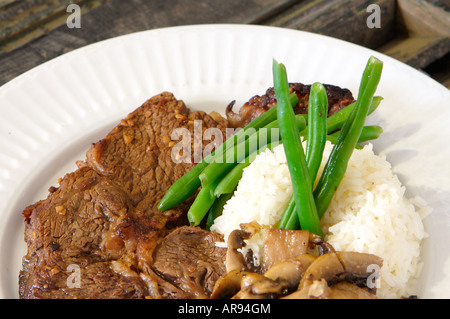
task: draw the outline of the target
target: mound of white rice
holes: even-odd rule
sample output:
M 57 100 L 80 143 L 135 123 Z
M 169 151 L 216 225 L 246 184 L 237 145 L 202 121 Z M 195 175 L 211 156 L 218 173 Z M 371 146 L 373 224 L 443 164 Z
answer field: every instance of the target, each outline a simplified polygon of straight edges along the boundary
M 326 240 L 338 250 L 370 253 L 382 257 L 384 261 L 379 282 L 378 294 L 379 298 L 397 298 L 413 294 L 411 286 L 421 270 L 420 248 L 422 239 L 427 236 L 423 226 L 422 220 L 430 210 L 423 201 L 418 198 L 407 199 L 404 194 L 405 190 L 392 170 L 390 163 L 384 158 L 374 154 L 371 143 L 360 150 L 354 150 L 345 175 L 328 209 L 321 221 Z M 211 229 L 227 237 L 234 229 L 238 229 L 240 224 L 255 221 L 261 225 L 272 226 L 277 223 L 292 193 L 292 188 L 283 148 L 282 144 L 272 151 L 267 150 L 256 157 L 253 163 L 244 170 L 242 178 L 234 195 L 225 206 L 222 216 L 218 217 Z M 252 249 L 256 257 L 261 260 L 263 232 L 247 241 L 247 248 Z M 321 168 L 322 169 L 332 149 L 332 144 L 327 143 Z

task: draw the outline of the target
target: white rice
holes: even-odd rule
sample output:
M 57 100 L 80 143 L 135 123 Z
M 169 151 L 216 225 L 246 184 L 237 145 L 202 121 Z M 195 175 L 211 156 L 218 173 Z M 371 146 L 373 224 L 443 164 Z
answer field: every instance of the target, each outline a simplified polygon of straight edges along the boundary
M 325 239 L 338 250 L 370 253 L 382 257 L 384 261 L 378 286 L 378 297 L 383 298 L 397 298 L 415 293 L 412 287 L 421 270 L 422 264 L 420 253 L 421 242 L 427 235 L 422 220 L 431 210 L 421 198 L 405 198 L 405 189 L 393 172 L 390 163 L 383 157 L 374 154 L 371 144 L 367 144 L 362 150 L 354 150 L 345 175 L 328 209 L 321 221 Z M 239 228 L 239 224 L 255 221 L 261 225 L 272 226 L 277 223 L 292 193 L 290 178 L 282 144 L 272 151 L 268 150 L 257 156 L 253 163 L 244 170 L 242 178 L 234 195 L 225 206 L 222 216 L 218 217 L 211 229 L 224 235 L 226 239 L 233 230 Z M 247 248 L 252 249 L 258 260 L 262 258 L 263 232 L 247 241 Z M 322 170 L 332 148 L 332 144 L 327 143 L 321 168 Z

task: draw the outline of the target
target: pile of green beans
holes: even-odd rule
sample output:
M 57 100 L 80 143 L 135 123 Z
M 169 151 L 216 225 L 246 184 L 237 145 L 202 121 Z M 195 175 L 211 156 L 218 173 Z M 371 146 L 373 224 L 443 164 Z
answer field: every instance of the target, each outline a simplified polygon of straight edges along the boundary
M 176 207 L 198 191 L 187 215 L 190 225 L 198 226 L 206 219 L 207 230 L 221 214 L 226 201 L 231 198 L 236 189 L 245 167 L 249 166 L 257 155 L 267 149 L 271 150 L 276 146 L 283 143 L 293 186 L 293 194 L 278 225 L 279 228 L 292 229 L 307 229 L 316 234 L 321 235 L 320 219 L 326 209 L 346 167 L 346 162 L 352 149 L 360 147 L 358 143 L 378 138 L 382 131 L 380 126 L 364 126 L 364 118 L 378 107 L 383 98 L 374 96 L 374 83 L 378 84 L 380 71 L 375 58 L 371 58 L 364 73 L 357 101 L 328 117 L 328 103 L 325 89 L 321 83 L 315 83 L 311 86 L 308 114 L 294 114 L 293 107 L 299 102 L 295 93 L 289 94 L 289 86 L 285 66 L 273 60 L 274 89 L 277 99 L 277 104 L 251 122 L 227 140 L 171 186 L 158 204 L 158 209 L 163 211 Z M 335 144 L 329 161 L 315 189 L 313 187 L 321 162 L 326 139 Z M 301 137 L 306 141 L 306 150 L 302 148 Z M 270 134 L 275 129 L 279 129 L 279 134 Z M 377 71 L 369 71 L 375 63 Z
M 380 80 L 383 67 L 383 63 L 375 57 L 371 56 L 368 61 L 365 69 L 363 73 L 356 103 L 343 126 L 320 178 L 314 192 L 314 196 L 319 217 L 322 217 L 328 207 L 330 202 L 346 171 L 348 163 L 353 151 L 359 140 L 364 127 L 365 120 L 369 112 L 369 109 Z
M 354 148 L 360 148 L 358 143 L 378 138 L 382 132 L 382 128 L 376 125 L 364 126 L 365 118 L 377 108 L 382 99 L 374 95 L 380 79 L 383 63 L 374 57 L 370 57 L 363 74 L 357 101 L 339 112 L 328 118 L 325 129 L 314 111 L 321 102 L 318 98 L 321 87 L 312 88 L 309 103 L 309 117 L 308 130 L 306 138 L 308 146 L 307 151 L 315 149 L 317 153 L 323 152 L 322 144 L 318 144 L 317 139 L 323 139 L 323 131 L 326 130 L 328 134 L 325 138 L 331 141 L 334 145 L 328 161 L 315 189 L 312 187 L 317 217 L 321 218 L 328 207 L 331 200 L 345 173 L 350 158 Z M 292 195 L 278 224 L 278 228 L 291 229 L 303 228 L 301 214 L 295 214 L 296 204 Z M 316 176 L 315 165 L 321 165 L 314 162 L 312 154 L 307 161 L 313 183 Z M 319 126 L 314 125 L 319 121 Z
M 306 162 L 308 169 L 311 183 L 310 186 L 310 192 L 312 193 L 313 187 L 322 159 L 327 137 L 328 97 L 325 88 L 321 83 L 316 82 L 311 87 L 308 105 L 308 123 L 306 144 Z M 299 213 L 296 208 L 295 199 L 295 194 L 293 194 L 279 222 L 278 227 L 286 229 L 297 229 L 300 227 L 299 222 Z M 315 220 L 313 222 L 318 223 L 320 227 L 320 223 Z
M 278 108 L 277 113 L 280 124 L 280 134 L 283 141 L 283 147 L 285 152 L 287 164 L 291 178 L 293 193 L 293 199 L 295 203 L 295 210 L 301 224 L 301 228 L 322 236 L 322 232 L 312 191 L 312 179 L 311 173 L 314 169 L 315 163 L 310 171 L 300 137 L 295 128 L 294 113 L 288 102 L 289 86 L 285 66 L 273 60 L 273 72 L 274 90 L 276 95 Z M 326 117 L 327 113 L 323 111 L 321 92 L 317 94 L 312 93 L 312 98 L 316 103 L 309 114 L 308 119 L 313 122 L 308 122 L 309 132 L 320 133 L 318 134 L 310 134 L 309 139 L 313 147 L 309 149 L 310 161 L 314 162 L 320 157 L 320 162 L 322 157 L 321 153 L 326 141 Z M 328 107 L 328 103 L 326 103 L 326 108 Z

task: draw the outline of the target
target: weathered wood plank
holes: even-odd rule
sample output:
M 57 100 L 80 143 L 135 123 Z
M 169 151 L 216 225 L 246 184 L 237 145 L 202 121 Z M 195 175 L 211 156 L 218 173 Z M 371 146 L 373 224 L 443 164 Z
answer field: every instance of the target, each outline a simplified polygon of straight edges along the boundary
M 398 9 L 397 12 L 397 20 L 407 32 L 410 36 L 419 36 L 424 37 L 426 36 L 433 37 L 437 36 L 450 37 L 450 1 L 434 0 L 397 0 Z
M 2 8 L 14 2 L 16 2 L 19 0 L 0 0 L 0 8 Z
M 381 51 L 418 68 L 423 68 L 449 53 L 450 5 L 448 0 L 247 0 L 212 0 L 196 2 L 189 0 L 168 0 L 162 1 L 126 0 L 0 0 L 0 85 L 31 68 L 57 56 L 82 46 L 105 39 L 133 32 L 163 27 L 191 24 L 216 23 L 249 23 L 271 25 L 309 31 L 338 38 Z M 65 24 L 69 13 L 64 12 L 69 2 L 80 4 L 82 9 L 82 28 L 69 29 Z M 374 4 L 380 8 L 381 27 L 369 27 L 368 20 L 370 13 L 367 7 Z
M 105 39 L 134 32 L 163 27 L 193 24 L 218 23 L 255 23 L 262 17 L 270 16 L 271 12 L 276 12 L 302 0 L 251 0 L 247 1 L 237 0 L 213 0 L 197 2 L 190 0 L 171 0 L 159 1 L 137 0 L 109 0 L 99 7 L 81 15 L 81 28 L 68 28 L 65 24 L 65 19 L 60 26 L 50 30 L 45 30 L 44 35 L 24 43 L 13 51 L 0 54 L 0 85 L 33 67 L 76 48 Z M 67 19 L 69 12 L 61 16 Z
M 352 0 L 307 0 L 296 5 L 284 13 L 265 22 L 269 25 L 307 31 L 330 36 L 371 48 L 376 48 L 390 40 L 393 34 L 392 29 L 395 16 L 395 0 L 360 0 L 356 1 Z M 370 17 L 372 11 L 368 11 L 369 5 L 375 5 L 379 6 L 380 26 L 379 28 L 368 25 L 367 21 Z
M 425 37 L 416 36 L 418 37 L 411 37 L 403 39 L 398 39 L 390 42 L 377 50 L 381 52 L 397 59 L 419 69 L 425 68 L 426 66 L 442 57 L 450 51 L 450 38 L 441 36 Z
M 86 13 L 109 0 L 31 0 L 27 1 L 16 1 L 8 6 L 0 9 L 0 53 L 9 52 L 33 40 L 66 23 L 67 15 L 66 9 L 69 4 L 76 4 L 80 6 L 82 15 Z
M 376 1 L 354 0 L 307 0 L 296 5 L 282 14 L 266 21 L 265 24 L 313 32 L 338 38 L 380 51 L 408 64 L 416 68 L 422 69 L 431 63 L 441 58 L 450 51 L 450 5 L 448 1 L 442 0 L 382 0 Z M 367 22 L 370 14 L 367 7 L 374 4 L 380 7 L 380 28 L 370 28 Z
M 397 33 L 396 37 L 392 41 L 381 46 L 378 50 L 404 62 L 416 68 L 422 69 L 441 58 L 450 52 L 450 2 L 447 0 L 397 0 L 396 21 L 395 29 Z M 449 67 L 446 72 L 450 72 Z

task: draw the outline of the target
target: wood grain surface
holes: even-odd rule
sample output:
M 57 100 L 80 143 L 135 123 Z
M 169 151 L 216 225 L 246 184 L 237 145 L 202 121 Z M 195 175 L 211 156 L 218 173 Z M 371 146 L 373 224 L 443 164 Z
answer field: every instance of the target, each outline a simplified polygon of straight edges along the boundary
M 235 23 L 268 25 L 308 31 L 338 38 L 380 51 L 428 73 L 449 88 L 450 76 L 449 60 L 450 48 L 450 0 L 226 0 L 162 0 L 0 0 L 0 85 L 38 65 L 62 54 L 94 42 L 134 32 L 171 26 L 212 23 Z M 66 11 L 68 4 L 78 4 L 81 9 L 81 28 L 69 28 L 66 23 L 71 13 Z M 368 27 L 369 5 L 375 5 L 379 8 L 381 20 L 380 27 Z

